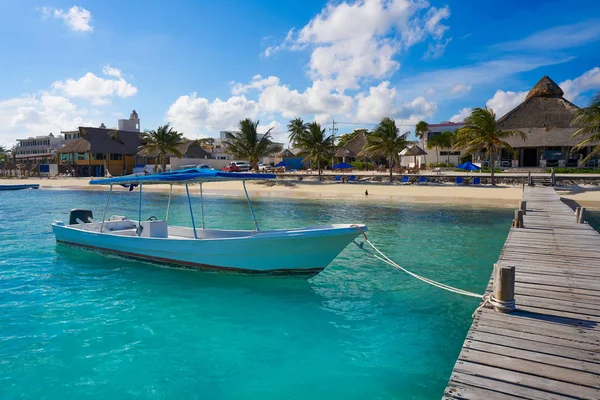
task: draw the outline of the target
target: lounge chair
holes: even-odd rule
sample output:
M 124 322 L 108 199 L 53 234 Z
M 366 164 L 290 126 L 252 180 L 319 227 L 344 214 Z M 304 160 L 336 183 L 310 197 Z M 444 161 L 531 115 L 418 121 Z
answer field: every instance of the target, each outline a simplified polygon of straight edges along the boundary
M 456 184 L 459 185 L 465 184 L 464 183 L 464 178 L 462 177 L 457 177 L 456 180 Z
M 409 183 L 409 177 L 405 175 L 405 176 L 402 177 L 400 181 L 400 183 Z
M 333 181 L 341 181 L 341 176 L 335 176 L 333 179 Z
M 473 179 L 473 181 L 472 185 L 481 185 L 481 178 L 479 177 L 477 177 Z
M 417 182 L 417 184 L 420 184 L 427 183 L 427 178 L 425 176 L 421 176 Z
M 356 180 L 356 176 L 352 175 L 351 175 L 348 180 L 348 182 L 355 182 Z

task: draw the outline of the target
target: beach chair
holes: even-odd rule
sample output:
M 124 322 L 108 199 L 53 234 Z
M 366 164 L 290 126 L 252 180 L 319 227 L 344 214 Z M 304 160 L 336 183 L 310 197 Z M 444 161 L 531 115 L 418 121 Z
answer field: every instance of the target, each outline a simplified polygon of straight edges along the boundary
M 335 176 L 333 179 L 333 181 L 341 181 L 341 176 Z
M 400 183 L 406 184 L 409 183 L 409 177 L 405 175 L 405 176 L 402 177 L 400 181 Z
M 472 185 L 476 186 L 477 185 L 481 185 L 481 178 L 477 177 L 473 179 L 473 181 Z
M 459 185 L 465 184 L 464 183 L 464 178 L 462 177 L 457 177 L 456 180 L 456 184 Z
M 348 182 L 356 182 L 356 176 L 352 175 L 351 175 L 348 180 Z
M 427 183 L 427 178 L 425 176 L 421 176 L 417 182 L 417 184 L 422 184 Z

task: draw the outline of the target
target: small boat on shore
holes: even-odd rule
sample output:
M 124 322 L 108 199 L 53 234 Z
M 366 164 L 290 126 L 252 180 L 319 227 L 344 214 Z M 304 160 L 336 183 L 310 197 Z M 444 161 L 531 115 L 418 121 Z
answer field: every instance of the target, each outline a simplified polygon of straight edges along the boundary
M 16 184 L 12 185 L 0 185 L 0 191 L 7 190 L 14 190 L 33 189 L 39 189 L 40 184 Z
M 202 169 L 190 169 L 144 176 L 130 176 L 92 180 L 91 185 L 110 185 L 110 190 L 102 221 L 95 221 L 91 210 L 72 210 L 68 224 L 56 220 L 52 225 L 57 243 L 80 247 L 137 259 L 181 267 L 260 274 L 289 275 L 299 274 L 311 276 L 317 274 L 330 264 L 337 255 L 360 234 L 359 228 L 365 231 L 366 225 L 342 224 L 319 225 L 302 228 L 260 231 L 245 185 L 246 180 L 276 179 L 274 174 L 234 173 Z M 202 183 L 241 179 L 254 223 L 254 230 L 225 230 L 205 228 Z M 106 217 L 114 184 L 131 188 L 139 187 L 139 204 L 137 221 L 121 216 Z M 143 219 L 142 214 L 142 187 L 151 184 L 170 184 L 170 191 L 164 221 L 153 216 Z M 192 227 L 169 226 L 168 220 L 173 184 L 185 184 Z M 200 184 L 201 218 L 201 227 L 197 229 L 188 187 L 193 184 Z

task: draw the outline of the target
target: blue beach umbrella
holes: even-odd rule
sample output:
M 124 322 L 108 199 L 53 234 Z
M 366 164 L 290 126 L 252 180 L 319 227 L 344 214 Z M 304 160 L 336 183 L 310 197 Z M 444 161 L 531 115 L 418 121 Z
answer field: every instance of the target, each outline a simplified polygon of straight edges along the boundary
M 481 170 L 481 167 L 478 166 L 468 161 L 456 166 L 456 168 L 461 169 L 468 171 L 472 171 Z
M 355 168 L 351 165 L 343 162 L 333 166 L 333 169 L 350 169 Z
M 277 167 L 288 167 L 289 165 L 289 164 L 283 161 L 282 161 L 278 163 L 274 166 Z

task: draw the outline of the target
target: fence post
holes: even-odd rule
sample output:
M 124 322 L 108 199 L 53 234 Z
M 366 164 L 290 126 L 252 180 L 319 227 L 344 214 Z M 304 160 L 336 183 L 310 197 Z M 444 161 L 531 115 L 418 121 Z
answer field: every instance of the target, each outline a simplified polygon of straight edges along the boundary
M 513 223 L 513 227 L 518 228 L 522 228 L 524 227 L 523 220 L 523 211 L 521 210 L 515 210 L 514 218 Z
M 499 264 L 494 264 L 493 294 L 496 301 L 503 302 L 514 302 L 515 286 L 515 266 L 502 266 Z M 507 308 L 503 308 L 494 306 L 494 311 L 502 313 L 509 313 L 514 310 Z
M 523 215 L 526 215 L 526 204 L 527 202 L 523 200 L 520 203 L 520 210 L 523 211 Z

